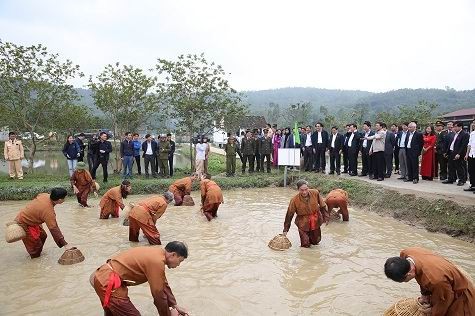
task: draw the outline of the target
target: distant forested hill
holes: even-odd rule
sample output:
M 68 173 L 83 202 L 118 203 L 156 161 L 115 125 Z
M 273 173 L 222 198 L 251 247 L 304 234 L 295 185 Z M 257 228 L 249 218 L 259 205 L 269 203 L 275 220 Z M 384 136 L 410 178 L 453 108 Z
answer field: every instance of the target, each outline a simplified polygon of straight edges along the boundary
M 246 91 L 242 92 L 245 96 L 244 100 L 250 104 L 251 112 L 262 113 L 266 111 L 269 103 L 279 104 L 283 108 L 291 104 L 299 102 L 309 102 L 313 108 L 317 109 L 322 105 L 334 111 L 341 106 L 349 106 L 357 104 L 368 104 L 371 112 L 378 112 L 399 105 L 415 105 L 420 101 L 424 100 L 430 103 L 436 103 L 440 105 L 439 112 L 447 112 L 458 109 L 475 107 L 475 90 L 459 91 L 449 88 L 445 90 L 439 89 L 402 89 L 379 93 L 374 93 L 365 91 L 351 90 L 335 90 L 312 88 L 281 88 L 281 89 L 254 91 Z

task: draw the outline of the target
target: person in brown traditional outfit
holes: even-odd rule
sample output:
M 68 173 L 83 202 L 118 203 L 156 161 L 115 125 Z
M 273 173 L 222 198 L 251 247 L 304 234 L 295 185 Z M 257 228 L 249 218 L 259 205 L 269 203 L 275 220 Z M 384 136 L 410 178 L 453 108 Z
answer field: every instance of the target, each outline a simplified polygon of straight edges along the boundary
M 187 311 L 178 305 L 165 276 L 165 266 L 171 269 L 178 267 L 183 260 L 187 258 L 188 254 L 188 249 L 184 243 L 178 241 L 174 241 L 167 244 L 165 249 L 156 246 L 140 247 L 135 247 L 122 252 L 108 260 L 91 275 L 90 282 L 99 298 L 104 311 L 104 315 L 109 316 L 139 316 L 141 315 L 131 301 L 128 295 L 128 287 L 142 284 L 148 281 L 154 302 L 160 316 L 188 315 Z
M 290 228 L 294 214 L 297 214 L 295 221 L 299 234 L 301 243 L 301 247 L 309 248 L 312 245 L 317 245 L 321 240 L 321 231 L 320 227 L 324 221 L 328 224 L 329 218 L 326 205 L 318 190 L 308 188 L 308 182 L 304 180 L 299 180 L 297 183 L 297 188 L 299 192 L 296 196 L 292 198 L 289 204 L 284 223 L 283 235 L 286 235 Z
M 123 180 L 120 186 L 114 187 L 108 190 L 103 196 L 100 202 L 100 219 L 108 219 L 110 216 L 114 218 L 119 218 L 119 209 L 124 209 L 125 206 L 123 202 L 123 198 L 127 198 L 127 197 L 131 190 L 131 183 L 127 180 Z
M 77 198 L 79 204 L 84 207 L 91 207 L 87 203 L 87 199 L 90 192 L 92 191 L 96 194 L 96 189 L 95 182 L 92 177 L 88 170 L 86 170 L 86 164 L 83 162 L 78 162 L 76 168 L 76 169 L 70 179 L 71 185 Z
M 192 182 L 198 179 L 198 175 L 195 173 L 188 177 L 187 177 L 177 180 L 170 185 L 169 187 L 169 191 L 173 193 L 175 202 L 175 206 L 181 206 L 183 202 L 183 197 L 186 195 L 190 195 L 192 188 Z
M 220 205 L 220 204 L 224 202 L 222 193 L 221 189 L 215 182 L 211 180 L 211 174 L 203 174 L 201 177 L 201 181 L 200 185 L 201 189 L 201 198 L 202 210 L 208 221 L 210 221 L 217 216 L 217 211 Z
M 338 218 L 341 214 L 343 218 L 343 221 L 349 221 L 348 202 L 348 194 L 345 190 L 339 189 L 335 189 L 331 191 L 330 191 L 326 197 L 325 202 L 326 203 L 329 214 L 331 215 L 332 212 L 334 208 L 339 208 L 338 213 L 337 211 L 338 216 Z
M 424 311 L 428 314 L 434 316 L 441 316 L 445 315 L 462 316 L 475 315 L 475 289 L 473 284 L 462 272 L 457 266 L 443 257 L 424 248 L 412 247 L 401 251 L 399 257 L 394 257 L 387 259 L 384 267 L 386 276 L 391 279 L 397 282 L 408 282 L 414 278 L 420 286 L 422 296 L 418 299 L 421 304 L 428 304 Z
M 32 259 L 40 256 L 47 237 L 46 233 L 42 226 L 43 223 L 45 223 L 58 247 L 62 248 L 64 245 L 67 249 L 71 248 L 65 240 L 63 235 L 57 224 L 54 208 L 57 204 L 62 204 L 68 192 L 62 188 L 53 188 L 50 194 L 46 193 L 40 193 L 29 203 L 19 213 L 14 220 L 26 231 L 26 237 L 22 239 L 26 249 Z
M 135 242 L 139 241 L 138 237 L 141 229 L 151 245 L 161 245 L 160 234 L 156 226 L 156 222 L 164 213 L 168 205 L 173 199 L 173 194 L 170 192 L 165 192 L 163 196 L 155 195 L 135 204 L 128 215 L 129 223 L 129 241 Z

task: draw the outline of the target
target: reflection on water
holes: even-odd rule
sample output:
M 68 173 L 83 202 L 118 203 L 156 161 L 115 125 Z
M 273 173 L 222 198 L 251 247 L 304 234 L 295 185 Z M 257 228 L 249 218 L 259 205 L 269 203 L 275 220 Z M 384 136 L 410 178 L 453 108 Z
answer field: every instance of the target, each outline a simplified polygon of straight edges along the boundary
M 190 309 L 192 315 L 381 315 L 382 311 L 399 298 L 418 295 L 418 285 L 414 282 L 399 284 L 384 277 L 383 265 L 387 257 L 398 255 L 401 248 L 417 245 L 435 250 L 459 264 L 471 274 L 475 276 L 475 245 L 440 234 L 435 234 L 360 210 L 351 210 L 349 223 L 332 223 L 322 229 L 323 237 L 320 245 L 309 249 L 300 249 L 298 235 L 294 224 L 288 235 L 293 245 L 288 251 L 273 251 L 267 247 L 268 241 L 283 229 L 283 219 L 289 199 L 297 192 L 281 188 L 224 191 L 225 202 L 219 210 L 217 220 L 208 223 L 199 213 L 199 207 L 170 207 L 157 224 L 164 243 L 174 240 L 183 240 L 188 244 L 190 251 L 189 258 L 177 269 L 166 272 L 179 304 Z M 80 248 L 86 257 L 85 261 L 73 266 L 61 266 L 56 262 L 62 253 L 49 236 L 41 259 L 30 260 L 21 242 L 13 244 L 0 243 L 0 262 L 3 272 L 0 276 L 0 296 L 2 311 L 5 315 L 101 315 L 99 300 L 88 283 L 90 273 L 113 254 L 137 245 L 128 241 L 128 228 L 120 225 L 121 219 L 99 221 L 97 208 L 84 209 L 77 206 L 72 199 L 57 207 L 58 221 L 68 242 Z M 143 315 L 157 315 L 147 286 L 130 287 L 131 298 Z M 24 202 L 4 202 L 0 207 L 0 235 L 3 235 L 4 223 L 12 219 Z M 137 201 L 142 196 L 131 196 L 128 200 Z M 194 191 L 193 198 L 197 201 L 199 193 Z M 92 199 L 91 204 L 98 205 L 98 199 Z M 140 245 L 148 244 L 142 237 Z
M 33 166 L 34 173 L 41 174 L 63 174 L 67 175 L 68 171 L 67 160 L 60 151 L 38 151 L 35 155 Z M 189 160 L 183 156 L 177 153 L 174 157 L 174 168 L 189 168 Z M 0 160 L 0 173 L 8 174 L 8 166 L 5 160 Z M 29 161 L 25 158 L 22 162 L 23 171 L 27 171 L 29 167 Z M 144 164 L 142 160 L 142 169 L 144 168 Z M 29 153 L 24 153 L 28 157 Z M 88 159 L 85 159 L 86 164 Z M 101 168 L 99 168 L 100 173 L 101 172 Z M 109 168 L 112 169 L 111 165 Z

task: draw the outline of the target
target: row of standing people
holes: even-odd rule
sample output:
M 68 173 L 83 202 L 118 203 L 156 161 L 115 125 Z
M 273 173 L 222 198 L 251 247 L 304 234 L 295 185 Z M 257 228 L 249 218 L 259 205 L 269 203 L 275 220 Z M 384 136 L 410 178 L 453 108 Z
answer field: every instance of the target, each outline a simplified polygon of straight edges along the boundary
M 132 170 L 134 163 L 137 167 L 137 174 L 142 176 L 142 158 L 144 165 L 144 172 L 146 178 L 152 177 L 157 178 L 158 176 L 165 177 L 173 176 L 174 168 L 174 161 L 175 143 L 171 138 L 171 134 L 161 134 L 158 142 L 149 134 L 145 135 L 145 141 L 141 142 L 137 133 L 126 133 L 120 144 L 120 156 L 122 163 L 122 175 L 123 179 L 132 178 L 133 172 Z M 72 175 L 78 162 L 84 161 L 86 156 L 85 152 L 87 147 L 87 159 L 89 171 L 95 180 L 98 167 L 102 165 L 103 177 L 103 181 L 107 183 L 108 177 L 108 166 L 110 155 L 113 149 L 106 132 L 101 132 L 98 139 L 95 137 L 84 144 L 85 135 L 81 133 L 76 139 L 71 135 L 67 136 L 67 141 L 64 145 L 62 151 L 68 162 L 68 168 L 70 176 Z

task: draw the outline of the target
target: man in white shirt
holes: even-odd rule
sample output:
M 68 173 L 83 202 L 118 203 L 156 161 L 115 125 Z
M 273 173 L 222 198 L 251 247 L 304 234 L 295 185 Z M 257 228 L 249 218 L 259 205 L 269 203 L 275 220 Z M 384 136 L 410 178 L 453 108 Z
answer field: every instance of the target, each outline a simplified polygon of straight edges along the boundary
M 362 169 L 360 176 L 368 176 L 373 179 L 373 172 L 372 159 L 373 157 L 369 155 L 369 153 L 373 140 L 366 138 L 376 134 L 371 129 L 371 124 L 368 120 L 363 123 L 363 130 L 361 147 Z
M 326 165 L 326 157 L 325 155 L 328 148 L 329 137 L 327 131 L 323 130 L 324 125 L 318 121 L 315 125 L 315 131 L 312 135 L 312 140 L 315 150 L 315 159 L 314 163 L 316 172 L 320 172 L 325 173 Z
M 408 129 L 408 125 L 409 123 L 405 122 L 407 123 L 402 123 L 402 130 L 399 134 L 398 136 L 399 158 L 399 167 L 400 175 L 399 180 L 403 180 L 407 179 L 407 161 L 405 143 L 407 137 Z
M 378 122 L 375 124 L 376 134 L 372 136 L 365 136 L 364 139 L 369 140 L 373 140 L 369 153 L 373 156 L 373 176 L 379 181 L 383 181 L 385 177 L 385 159 L 384 155 L 385 145 L 386 132 L 383 128 L 383 123 Z
M 146 141 L 142 143 L 142 149 L 145 167 L 145 177 L 149 179 L 149 165 L 151 165 L 152 176 L 155 178 L 157 177 L 156 166 L 156 160 L 158 145 L 153 139 L 151 135 L 147 134 L 145 137 Z
M 463 190 L 466 191 L 473 191 L 474 195 L 475 193 L 475 120 L 474 120 L 471 125 L 471 132 L 469 138 L 469 142 L 467 148 L 467 152 L 465 156 L 465 159 L 468 163 L 468 171 L 470 182 L 470 187 L 466 189 Z
M 313 162 L 313 152 L 314 146 L 312 141 L 311 132 L 311 128 L 310 126 L 306 126 L 305 130 L 305 134 L 302 135 L 301 151 L 303 155 L 304 159 L 304 167 L 307 172 L 312 170 Z
M 343 147 L 344 140 L 344 136 L 338 133 L 338 129 L 335 125 L 331 130 L 330 143 L 330 150 L 329 148 L 330 154 L 330 173 L 328 174 L 334 174 L 336 170 L 337 175 L 340 175 L 341 169 L 341 155 Z

